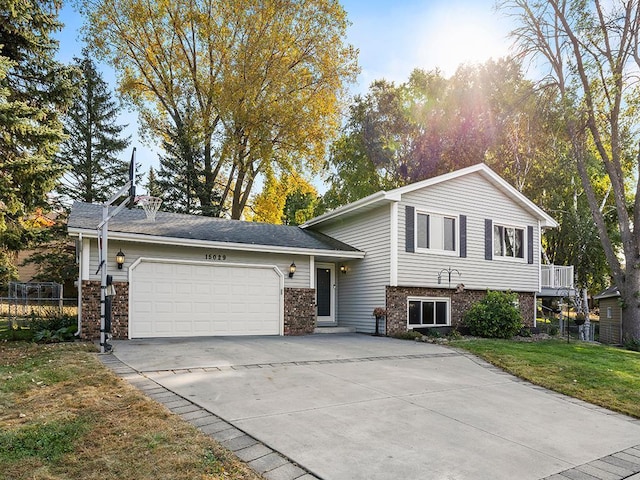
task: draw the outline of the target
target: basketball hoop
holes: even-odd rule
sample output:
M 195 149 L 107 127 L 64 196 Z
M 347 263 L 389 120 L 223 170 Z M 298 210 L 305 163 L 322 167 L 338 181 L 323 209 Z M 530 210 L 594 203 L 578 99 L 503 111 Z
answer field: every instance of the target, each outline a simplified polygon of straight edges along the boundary
M 136 199 L 136 203 L 141 204 L 146 214 L 147 220 L 151 221 L 151 222 L 155 221 L 156 212 L 158 211 L 160 206 L 162 202 L 161 198 L 150 196 L 137 196 Z

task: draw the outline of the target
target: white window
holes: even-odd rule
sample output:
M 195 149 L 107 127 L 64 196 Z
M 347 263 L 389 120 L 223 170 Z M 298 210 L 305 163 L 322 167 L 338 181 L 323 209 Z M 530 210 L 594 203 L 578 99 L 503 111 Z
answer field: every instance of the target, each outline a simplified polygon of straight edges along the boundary
M 501 257 L 521 259 L 525 259 L 525 232 L 523 228 L 514 227 L 494 224 L 493 231 L 493 249 L 494 257 Z
M 606 310 L 606 317 L 607 319 L 611 319 L 612 317 L 612 309 L 609 305 Z
M 417 249 L 430 250 L 435 250 L 447 252 L 456 252 L 458 247 L 457 244 L 457 217 L 446 215 L 421 212 L 416 212 L 416 243 Z
M 440 326 L 445 326 L 450 325 L 450 300 L 447 298 L 408 298 L 408 307 L 407 320 L 409 329 L 421 327 Z

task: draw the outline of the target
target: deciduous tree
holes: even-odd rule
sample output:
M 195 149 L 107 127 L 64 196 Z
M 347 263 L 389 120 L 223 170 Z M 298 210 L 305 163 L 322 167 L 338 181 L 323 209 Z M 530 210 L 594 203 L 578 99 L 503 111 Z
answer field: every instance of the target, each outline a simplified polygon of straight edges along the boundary
M 356 71 L 356 52 L 344 43 L 347 24 L 346 13 L 336 0 L 243 0 L 228 2 L 213 0 L 181 0 L 170 2 L 131 0 L 83 0 L 82 5 L 88 20 L 86 32 L 89 42 L 119 73 L 119 87 L 123 97 L 139 109 L 144 128 L 153 135 L 165 136 L 166 132 L 183 127 L 186 112 L 194 119 L 197 129 L 193 136 L 202 155 L 202 173 L 195 179 L 200 184 L 197 188 L 203 214 L 213 214 L 203 207 L 215 204 L 214 195 L 221 194 L 221 204 L 230 206 L 231 218 L 240 218 L 257 176 L 274 166 L 286 171 L 296 171 L 301 164 L 318 167 L 323 157 L 325 144 L 337 129 L 344 82 L 354 79 Z
M 548 233 L 545 245 L 549 261 L 576 267 L 578 285 L 592 292 L 602 286 L 609 273 L 592 221 L 585 221 L 586 197 L 574 162 L 569 160 L 571 147 L 558 97 L 552 89 L 541 89 L 526 77 L 520 63 L 514 59 L 504 59 L 473 66 L 461 66 L 451 78 L 445 78 L 437 71 L 414 70 L 406 82 L 398 86 L 384 81 L 374 82 L 366 96 L 356 97 L 341 137 L 333 144 L 328 164 L 330 185 L 321 202 L 323 208 L 332 208 L 351 202 L 382 189 L 393 188 L 484 161 L 516 188 L 562 222 L 561 229 Z M 590 176 L 598 183 L 598 195 L 604 195 L 608 185 L 602 170 L 592 163 L 589 167 Z M 602 205 L 608 208 L 611 202 Z
M 640 225 L 640 184 L 638 180 L 639 167 L 637 143 L 640 138 L 637 126 L 637 109 L 639 96 L 637 71 L 640 67 L 640 4 L 637 0 L 604 2 L 598 0 L 586 1 L 548 0 L 511 0 L 504 2 L 503 7 L 513 14 L 518 26 L 513 32 L 523 54 L 542 61 L 537 64 L 539 68 L 548 67 L 548 74 L 541 80 L 541 84 L 556 91 L 561 103 L 566 132 L 571 144 L 571 158 L 575 162 L 590 211 L 615 282 L 620 292 L 623 305 L 623 334 L 625 341 L 640 341 L 640 236 L 636 228 Z M 615 235 L 609 230 L 603 204 L 603 191 L 599 187 L 602 177 L 593 177 L 591 165 L 595 158 L 609 186 L 617 224 Z M 621 241 L 621 249 L 617 250 L 615 239 L 618 234 Z
M 278 179 L 274 174 L 268 173 L 262 192 L 255 196 L 251 208 L 253 214 L 251 220 L 276 224 L 295 225 L 301 224 L 315 215 L 315 210 L 318 199 L 318 195 L 316 189 L 300 175 L 293 173 L 282 173 Z

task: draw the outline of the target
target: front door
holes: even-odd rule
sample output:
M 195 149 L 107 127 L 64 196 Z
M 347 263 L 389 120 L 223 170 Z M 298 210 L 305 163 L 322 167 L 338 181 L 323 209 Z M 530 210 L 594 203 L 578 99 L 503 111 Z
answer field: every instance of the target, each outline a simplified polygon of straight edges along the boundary
M 316 266 L 316 293 L 317 325 L 335 325 L 335 266 L 332 264 L 326 264 L 318 263 Z

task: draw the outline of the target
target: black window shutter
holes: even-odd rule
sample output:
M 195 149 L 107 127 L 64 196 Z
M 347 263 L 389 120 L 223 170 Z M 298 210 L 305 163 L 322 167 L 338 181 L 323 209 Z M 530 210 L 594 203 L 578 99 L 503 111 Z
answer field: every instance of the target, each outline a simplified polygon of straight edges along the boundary
M 491 219 L 485 219 L 485 260 L 493 260 L 493 223 Z
M 528 262 L 529 264 L 533 264 L 534 258 L 534 252 L 533 231 L 533 226 L 528 226 L 527 229 L 527 234 L 528 256 Z
M 459 215 L 460 241 L 460 257 L 465 258 L 467 257 L 467 215 Z
M 414 207 L 410 206 L 406 206 L 405 209 L 405 248 L 406 252 L 415 252 L 415 211 Z
M 426 215 L 426 248 L 430 248 L 430 216 L 428 215 Z

